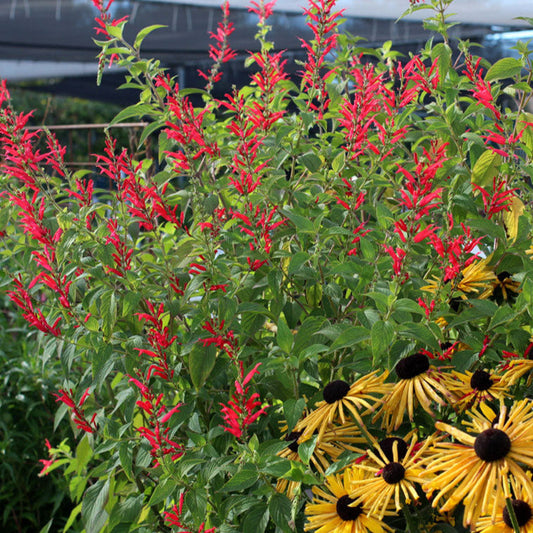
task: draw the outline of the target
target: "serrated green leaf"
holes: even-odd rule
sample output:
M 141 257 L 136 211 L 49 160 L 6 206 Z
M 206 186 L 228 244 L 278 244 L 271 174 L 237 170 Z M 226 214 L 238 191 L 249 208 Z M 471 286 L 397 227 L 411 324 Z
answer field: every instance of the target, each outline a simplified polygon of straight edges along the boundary
M 176 489 L 176 485 L 173 479 L 166 479 L 158 484 L 157 483 L 149 501 L 150 506 L 156 505 L 162 502 L 168 498 Z
M 87 533 L 99 533 L 107 521 L 108 515 L 105 509 L 108 500 L 110 483 L 109 479 L 100 479 L 95 484 L 88 488 L 84 495 L 82 505 L 82 515 Z
M 292 529 L 289 525 L 291 518 L 291 502 L 284 494 L 274 493 L 269 500 L 268 509 L 271 517 L 275 524 L 284 532 L 290 533 Z
M 319 156 L 318 156 L 313 152 L 309 152 L 302 155 L 297 160 L 311 172 L 317 172 L 322 166 L 322 162 Z
M 491 81 L 513 77 L 520 73 L 523 67 L 521 62 L 517 59 L 510 57 L 506 57 L 499 60 L 490 67 L 487 72 L 485 76 L 485 80 L 490 82 Z
M 352 326 L 342 332 L 332 344 L 331 349 L 334 350 L 344 348 L 352 347 L 356 345 L 361 342 L 367 341 L 370 337 L 370 331 L 364 327 L 356 326 Z
M 278 345 L 285 353 L 290 354 L 293 344 L 294 338 L 292 333 L 286 322 L 285 318 L 281 315 L 277 323 L 277 333 L 276 338 Z
M 372 326 L 371 333 L 372 351 L 374 360 L 378 361 L 383 360 L 383 358 L 394 338 L 394 334 L 395 332 L 394 327 L 390 322 L 380 321 L 375 322 Z
M 213 369 L 216 361 L 216 349 L 215 345 L 204 346 L 201 342 L 196 342 L 189 355 L 189 370 L 194 387 L 198 390 L 200 389 Z
M 245 465 L 242 469 L 233 475 L 230 479 L 220 490 L 225 492 L 228 491 L 238 491 L 246 489 L 250 487 L 256 483 L 258 479 L 258 473 L 256 467 L 251 465 Z
M 292 398 L 283 402 L 283 411 L 287 424 L 288 428 L 288 432 L 292 431 L 292 430 L 296 424 L 300 419 L 304 411 L 306 403 L 303 398 L 296 399 Z
M 492 184 L 493 178 L 497 176 L 499 172 L 499 168 L 501 164 L 501 156 L 497 153 L 491 150 L 486 150 L 477 160 L 472 170 L 472 174 L 471 179 L 473 184 L 483 187 L 491 186 Z
M 132 446 L 131 442 L 126 441 L 120 443 L 119 448 L 119 459 L 122 467 L 126 476 L 130 481 L 134 481 L 134 477 L 132 468 L 133 460 L 133 453 Z
M 269 511 L 266 502 L 262 502 L 248 509 L 242 524 L 242 529 L 243 533 L 263 533 L 268 525 L 269 519 Z
M 431 348 L 436 351 L 440 351 L 440 346 L 431 329 L 423 324 L 417 323 L 409 323 L 407 324 L 403 324 L 399 326 L 399 331 L 403 337 L 412 340 L 416 340 L 426 347 Z

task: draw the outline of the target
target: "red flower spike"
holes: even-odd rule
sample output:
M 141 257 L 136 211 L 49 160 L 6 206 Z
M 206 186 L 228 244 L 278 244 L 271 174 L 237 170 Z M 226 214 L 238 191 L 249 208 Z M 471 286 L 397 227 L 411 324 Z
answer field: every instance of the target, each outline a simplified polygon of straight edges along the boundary
M 259 363 L 244 377 L 243 363 L 239 361 L 240 369 L 240 379 L 235 381 L 235 386 L 236 392 L 230 396 L 232 399 L 225 404 L 221 403 L 221 412 L 226 425 L 220 425 L 224 430 L 232 434 L 237 438 L 241 438 L 246 428 L 256 421 L 262 415 L 266 414 L 265 408 L 261 407 L 262 403 L 259 398 L 259 394 L 255 393 L 249 394 L 249 387 L 246 386 L 255 374 L 258 374 Z
M 56 401 L 64 403 L 71 411 L 71 418 L 77 427 L 88 433 L 93 433 L 96 431 L 96 427 L 95 423 L 96 413 L 94 413 L 90 421 L 86 419 L 84 411 L 82 407 L 90 393 L 88 388 L 78 402 L 75 401 L 72 389 L 65 391 L 64 389 L 60 389 L 57 394 L 55 392 Z

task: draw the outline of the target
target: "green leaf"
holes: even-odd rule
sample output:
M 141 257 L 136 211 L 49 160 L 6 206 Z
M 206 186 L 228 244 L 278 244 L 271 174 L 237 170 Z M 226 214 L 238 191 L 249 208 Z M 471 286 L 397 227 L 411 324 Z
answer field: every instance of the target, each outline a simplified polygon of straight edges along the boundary
M 357 458 L 361 457 L 361 453 L 345 451 L 330 465 L 324 473 L 326 477 L 336 473 L 341 470 L 350 465 Z
M 268 508 L 273 521 L 282 531 L 289 533 L 293 530 L 289 525 L 291 518 L 291 502 L 284 494 L 274 493 L 269 501 Z
M 370 331 L 364 327 L 356 326 L 352 326 L 342 332 L 332 344 L 331 349 L 334 350 L 344 348 L 351 347 L 370 338 Z
M 256 483 L 258 479 L 258 473 L 256 467 L 251 465 L 245 465 L 242 469 L 232 476 L 228 482 L 219 490 L 222 491 L 238 491 L 246 489 L 250 487 Z
M 262 502 L 247 510 L 246 515 L 242 524 L 242 533 L 263 533 L 268 525 L 269 519 L 269 511 L 266 502 Z
M 472 175 L 471 179 L 472 183 L 482 187 L 491 186 L 493 178 L 497 176 L 499 172 L 499 168 L 501 164 L 501 156 L 495 152 L 489 149 L 484 152 L 477 160 L 472 170 Z
M 151 117 L 154 113 L 153 107 L 148 104 L 137 103 L 137 104 L 132 105 L 125 108 L 116 115 L 110 123 L 112 125 L 119 123 L 127 119 L 134 117 L 139 119 L 147 115 Z
M 300 419 L 304 411 L 306 403 L 303 398 L 296 399 L 292 398 L 283 402 L 283 410 L 285 418 L 287 422 L 288 429 L 286 430 L 290 433 L 296 424 Z
M 277 323 L 277 335 L 276 337 L 278 345 L 285 353 L 290 354 L 294 339 L 293 335 L 284 317 L 280 316 Z
M 318 435 L 313 435 L 311 438 L 299 444 L 298 449 L 298 454 L 300 458 L 304 464 L 309 464 L 310 459 L 313 454 L 316 447 Z
M 144 28 L 139 31 L 135 39 L 134 44 L 134 49 L 138 49 L 147 35 L 154 31 L 158 29 L 167 27 L 168 26 L 157 24 L 156 25 L 152 25 Z
M 149 505 L 152 506 L 156 505 L 162 502 L 168 498 L 176 489 L 176 484 L 173 479 L 165 479 L 164 481 L 157 483 L 149 501 Z
M 73 508 L 63 529 L 63 533 L 66 533 L 70 528 L 73 524 L 77 517 L 81 512 L 83 503 L 80 503 L 80 504 Z
M 203 346 L 201 342 L 196 342 L 189 355 L 189 370 L 194 387 L 198 390 L 200 389 L 215 366 L 217 352 L 215 345 Z
M 487 72 L 485 76 L 485 81 L 493 81 L 506 78 L 510 78 L 520 74 L 522 68 L 522 63 L 518 60 L 514 58 L 510 57 L 506 57 L 499 60 L 490 67 Z
M 108 515 L 105 509 L 108 500 L 110 483 L 109 479 L 100 479 L 85 492 L 82 504 L 82 515 L 87 533 L 99 533 L 107 521 Z
M 317 172 L 322 166 L 322 162 L 319 156 L 312 152 L 308 152 L 300 156 L 297 160 L 311 172 Z
M 372 326 L 371 333 L 372 351 L 374 360 L 379 361 L 383 360 L 385 352 L 387 351 L 394 338 L 395 331 L 393 325 L 387 321 L 377 321 Z
M 425 346 L 423 347 L 429 347 L 436 351 L 440 351 L 440 346 L 432 331 L 429 327 L 419 323 L 407 323 L 399 326 L 399 330 L 402 336 L 411 339 L 417 340 Z
M 101 295 L 100 302 L 100 310 L 103 321 L 102 326 L 102 331 L 106 337 L 110 337 L 114 329 L 117 318 L 117 303 L 114 291 L 112 290 L 108 290 Z
M 133 456 L 132 443 L 128 441 L 120 442 L 119 449 L 119 457 L 121 465 L 128 479 L 133 482 L 134 478 L 132 467 L 133 461 Z

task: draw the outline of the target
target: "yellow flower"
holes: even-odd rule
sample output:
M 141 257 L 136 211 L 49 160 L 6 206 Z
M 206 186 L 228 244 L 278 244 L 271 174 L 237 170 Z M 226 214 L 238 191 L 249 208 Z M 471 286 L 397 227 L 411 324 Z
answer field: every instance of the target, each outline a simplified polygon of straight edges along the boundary
M 440 405 L 445 405 L 443 397 L 451 397 L 450 393 L 443 384 L 442 373 L 434 367 L 430 366 L 428 357 L 422 353 L 416 353 L 402 359 L 396 364 L 395 371 L 399 379 L 393 386 L 391 391 L 380 400 L 381 407 L 374 417 L 373 422 L 382 416 L 382 426 L 389 431 L 397 429 L 402 424 L 406 410 L 410 421 L 414 419 L 415 408 L 419 403 L 426 412 L 433 415 L 430 403 L 434 402 Z
M 353 446 L 353 444 L 367 442 L 362 436 L 359 427 L 355 424 L 349 423 L 343 426 L 333 427 L 325 431 L 322 441 L 317 443 L 310 458 L 310 463 L 312 467 L 322 474 L 344 451 L 350 451 L 358 453 L 364 453 L 364 449 Z M 288 446 L 276 455 L 281 457 L 293 461 L 301 461 L 298 451 L 301 441 L 302 431 L 294 431 L 283 437 Z M 290 499 L 294 498 L 301 483 L 281 477 L 276 484 L 276 491 L 285 493 Z
M 462 411 L 477 405 L 481 402 L 485 401 L 500 400 L 510 395 L 507 392 L 507 385 L 501 381 L 501 377 L 483 370 L 477 370 L 473 372 L 467 371 L 464 373 L 453 371 L 444 377 L 444 384 L 453 396 L 452 405 Z
M 505 364 L 503 368 L 505 371 L 501 378 L 501 383 L 508 387 L 513 385 L 520 380 L 520 378 L 530 371 L 533 367 L 533 360 L 520 358 L 511 360 Z
M 477 293 L 481 290 L 486 290 L 491 282 L 496 281 L 496 276 L 492 268 L 488 267 L 488 263 L 492 256 L 487 257 L 487 258 L 473 262 L 461 271 L 461 278 L 456 288 L 462 292 L 467 294 L 473 292 Z M 462 298 L 467 298 L 463 294 Z
M 491 516 L 486 516 L 480 517 L 476 525 L 475 531 L 479 533 L 513 533 L 512 520 L 509 512 L 504 501 L 497 503 L 497 509 L 496 516 L 494 521 Z M 511 503 L 519 528 L 520 533 L 533 533 L 533 510 L 530 499 L 526 491 L 520 491 L 520 499 L 512 499 Z
M 480 516 L 489 513 L 494 522 L 498 509 L 497 504 L 504 498 L 510 497 L 509 481 L 520 490 L 526 490 L 528 497 L 533 499 L 533 486 L 521 465 L 533 467 L 533 403 L 527 399 L 514 404 L 510 411 L 502 404 L 498 416 L 485 404 L 480 404 L 480 411 L 474 409 L 468 413 L 471 420 L 465 424 L 469 429 L 468 433 L 441 422 L 436 422 L 435 426 L 438 430 L 446 432 L 454 438 L 456 442 L 438 442 L 432 447 L 430 459 L 424 461 L 426 465 L 423 475 L 432 478 L 423 485 L 424 490 L 433 495 L 432 502 L 433 508 L 440 505 L 439 512 L 449 512 L 462 502 L 464 506 L 464 526 L 475 525 Z
M 302 431 L 301 441 L 308 439 L 318 430 L 318 443 L 322 442 L 325 431 L 338 421 L 343 425 L 348 422 L 350 413 L 362 425 L 360 410 L 371 408 L 378 399 L 378 397 L 388 393 L 392 386 L 384 382 L 388 375 L 387 371 L 379 375 L 377 370 L 360 378 L 351 386 L 343 380 L 336 380 L 326 385 L 323 391 L 323 401 L 318 402 L 315 409 L 295 426 L 295 431 Z
M 425 453 L 431 441 L 429 439 L 422 443 L 417 443 L 417 438 L 414 434 L 408 447 L 403 439 L 393 438 L 385 439 L 372 450 L 367 451 L 370 461 L 351 468 L 359 470 L 370 472 L 371 476 L 362 476 L 357 480 L 352 481 L 350 493 L 350 497 L 354 499 L 354 505 L 360 504 L 369 509 L 369 513 L 376 516 L 381 520 L 389 512 L 393 510 L 400 511 L 403 504 L 408 504 L 419 499 L 415 484 L 424 482 L 420 475 L 420 468 L 418 464 Z
M 498 273 L 495 280 L 491 284 L 483 293 L 479 298 L 484 299 L 489 298 L 495 301 L 500 305 L 505 301 L 513 303 L 520 291 L 520 283 L 516 281 L 512 280 L 510 272 L 504 271 Z
M 346 469 L 343 474 L 330 476 L 326 478 L 325 488 L 313 487 L 313 502 L 306 505 L 305 514 L 308 520 L 304 528 L 305 532 L 313 530 L 317 533 L 384 533 L 393 531 L 390 527 L 379 520 L 371 516 L 364 504 L 354 505 L 353 499 L 349 496 L 348 489 L 351 485 L 361 479 L 365 474 L 360 470 Z M 385 513 L 389 515 L 393 513 Z

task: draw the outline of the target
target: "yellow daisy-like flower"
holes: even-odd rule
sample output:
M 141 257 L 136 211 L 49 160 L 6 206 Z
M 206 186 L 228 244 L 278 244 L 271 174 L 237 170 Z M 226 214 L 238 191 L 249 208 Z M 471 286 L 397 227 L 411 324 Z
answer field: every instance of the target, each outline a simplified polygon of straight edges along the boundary
M 513 385 L 519 381 L 523 376 L 533 369 L 533 360 L 520 358 L 511 360 L 504 365 L 503 369 L 506 371 L 502 374 L 501 381 L 505 386 L 509 387 Z
M 521 465 L 533 467 L 533 402 L 525 399 L 513 405 L 509 412 L 505 406 L 501 404 L 499 416 L 484 404 L 479 405 L 481 412 L 474 409 L 469 413 L 471 420 L 465 424 L 471 432 L 467 433 L 443 422 L 436 422 L 436 428 L 451 435 L 457 442 L 437 442 L 431 449 L 431 458 L 425 461 L 426 465 L 423 475 L 432 478 L 423 485 L 425 491 L 433 495 L 432 504 L 435 508 L 444 499 L 439 512 L 449 512 L 462 502 L 464 506 L 464 526 L 475 525 L 480 515 L 491 513 L 491 519 L 495 521 L 498 508 L 497 504 L 504 498 L 510 497 L 509 480 L 520 490 L 526 490 L 529 498 L 533 498 L 533 486 Z
M 492 268 L 488 267 L 488 263 L 492 256 L 473 262 L 461 271 L 461 278 L 456 287 L 457 289 L 466 294 L 471 293 L 477 293 L 481 291 L 484 291 L 490 286 L 488 285 L 497 279 L 495 274 Z M 461 297 L 466 298 L 466 296 Z
M 333 427 L 324 432 L 322 441 L 316 445 L 310 459 L 311 466 L 322 474 L 344 451 L 351 451 L 357 453 L 364 453 L 364 449 L 356 447 L 352 444 L 362 443 L 366 442 L 358 426 L 352 423 L 349 423 L 343 426 Z M 298 450 L 301 441 L 302 431 L 294 431 L 283 437 L 288 446 L 276 455 L 294 461 L 301 461 Z M 285 493 L 291 500 L 294 497 L 300 485 L 300 482 L 289 480 L 281 477 L 276 484 L 276 491 Z
M 369 462 L 353 467 L 354 470 L 361 470 L 371 472 L 370 476 L 362 476 L 357 480 L 352 481 L 350 493 L 350 497 L 354 500 L 354 505 L 362 504 L 364 508 L 368 508 L 370 514 L 382 519 L 391 510 L 400 511 L 403 504 L 408 504 L 419 499 L 415 484 L 425 481 L 420 475 L 420 462 L 432 440 L 427 440 L 422 443 L 417 443 L 417 438 L 414 434 L 408 447 L 403 439 L 395 438 L 385 439 L 372 450 L 368 450 Z
M 342 426 L 349 421 L 350 413 L 362 425 L 360 410 L 371 408 L 378 399 L 378 397 L 388 393 L 392 386 L 384 382 L 388 375 L 387 371 L 381 374 L 377 370 L 360 378 L 351 386 L 343 380 L 336 380 L 326 385 L 323 391 L 324 400 L 317 403 L 316 408 L 296 425 L 295 430 L 302 431 L 301 441 L 308 439 L 318 430 L 318 444 L 322 441 L 326 431 L 338 420 Z
M 483 293 L 480 297 L 480 299 L 485 299 L 489 298 L 495 301 L 500 305 L 505 301 L 513 303 L 520 291 L 520 283 L 512 279 L 510 273 L 506 271 L 499 272 L 494 280 L 491 284 Z
M 497 511 L 495 521 L 489 516 L 480 517 L 476 524 L 475 531 L 479 533 L 514 533 L 511 516 L 506 506 L 505 500 L 497 504 Z M 519 492 L 520 498 L 512 499 L 511 502 L 512 508 L 518 524 L 520 533 L 533 533 L 533 509 L 532 502 L 525 490 Z
M 487 401 L 498 400 L 498 402 L 505 397 L 509 397 L 506 384 L 501 382 L 501 377 L 484 370 L 475 370 L 477 371 L 461 373 L 454 371 L 445 376 L 444 382 L 446 387 L 453 396 L 452 405 L 462 411 L 477 405 L 482 402 Z
M 342 474 L 330 476 L 326 478 L 325 488 L 313 487 L 314 498 L 312 503 L 307 504 L 305 511 L 307 522 L 304 528 L 305 531 L 316 531 L 316 533 L 384 533 L 393 531 L 390 527 L 376 518 L 371 516 L 364 504 L 354 505 L 353 499 L 348 495 L 348 488 L 355 482 L 361 479 L 365 475 L 364 471 L 348 469 Z M 394 514 L 390 512 L 386 515 Z
M 382 426 L 389 431 L 396 430 L 402 423 L 406 411 L 411 422 L 414 418 L 415 407 L 420 404 L 424 410 L 433 416 L 434 414 L 431 408 L 431 403 L 434 402 L 440 405 L 445 405 L 443 397 L 451 397 L 450 393 L 443 383 L 443 373 L 430 365 L 428 357 L 424 354 L 419 352 L 402 359 L 396 364 L 395 371 L 399 379 L 393 386 L 391 392 L 381 399 L 381 407 L 374 417 L 373 422 L 382 417 Z

